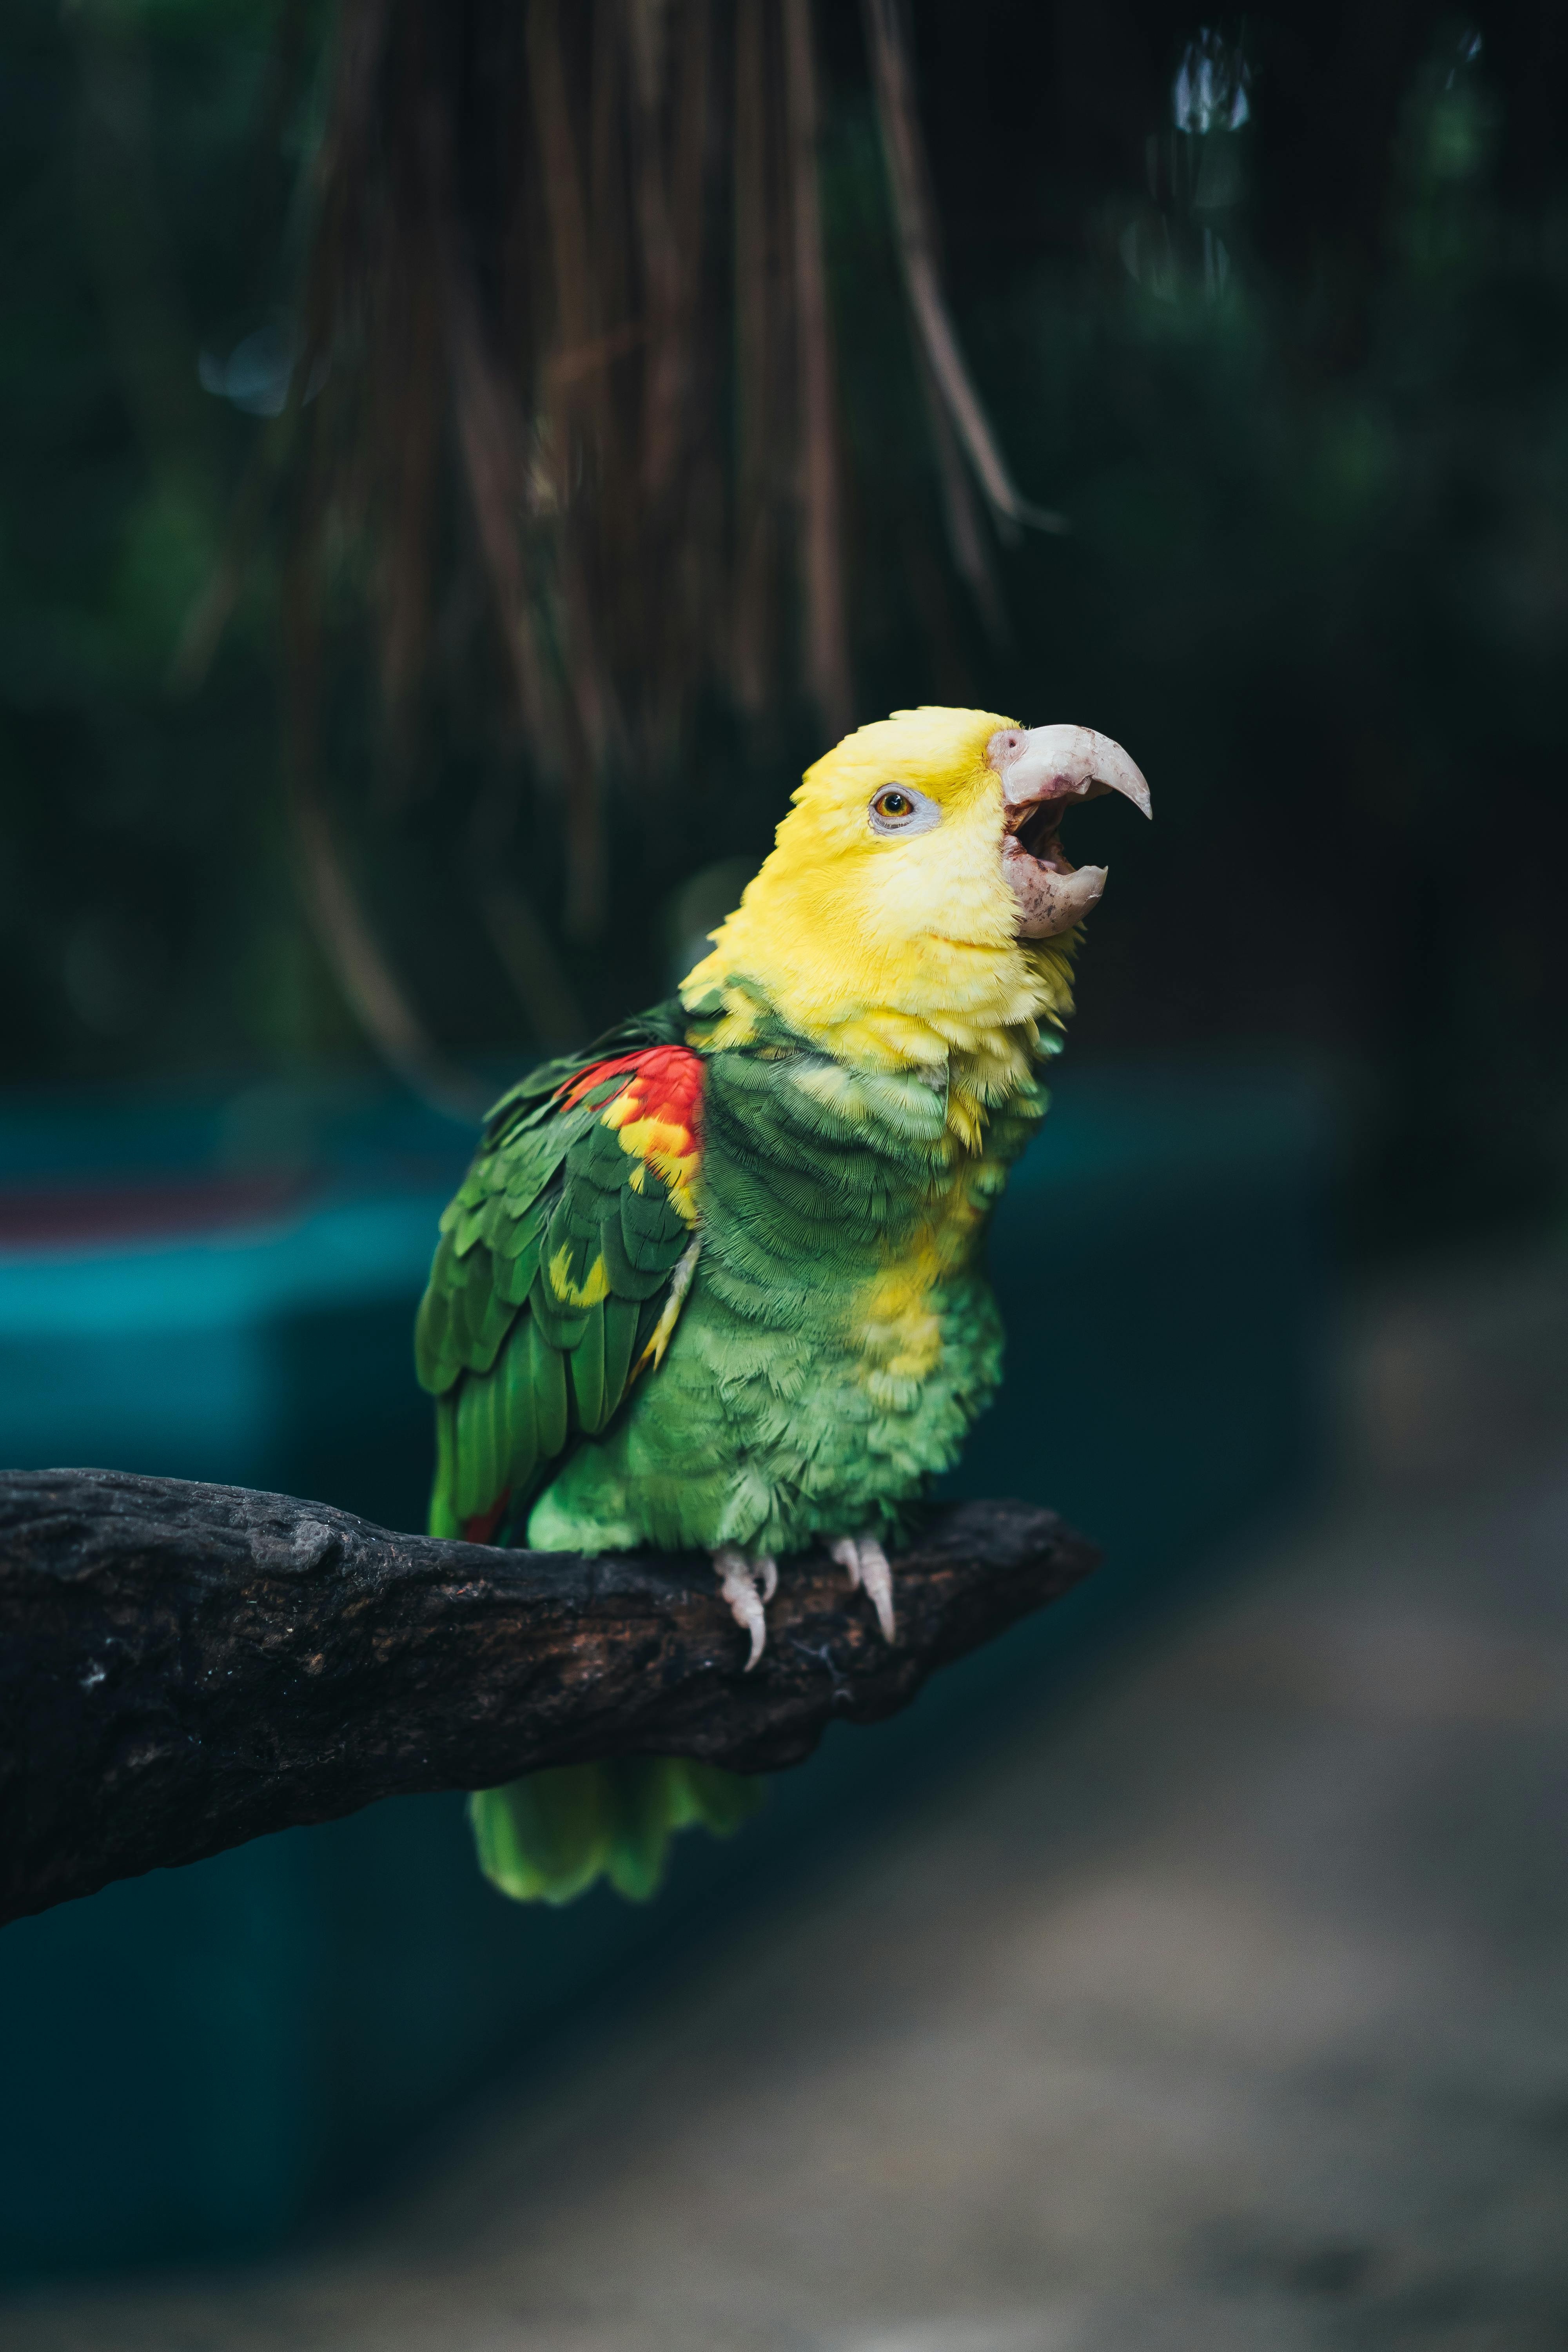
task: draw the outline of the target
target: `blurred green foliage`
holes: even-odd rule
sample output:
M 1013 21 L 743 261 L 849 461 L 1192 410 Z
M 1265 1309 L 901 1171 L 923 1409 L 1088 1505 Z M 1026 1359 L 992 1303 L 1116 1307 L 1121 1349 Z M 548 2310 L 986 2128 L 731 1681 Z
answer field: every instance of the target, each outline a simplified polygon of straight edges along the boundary
M 269 319 L 290 292 L 288 226 L 305 132 L 299 119 L 278 122 L 279 11 L 256 0 L 61 7 L 23 0 L 7 14 L 0 70 L 4 229 L 0 250 L 0 950 L 7 1077 L 77 1076 L 276 1057 L 345 1044 L 353 1033 L 307 946 L 283 853 L 279 810 L 275 628 L 266 570 L 251 581 L 201 693 L 184 691 L 177 671 L 182 641 L 213 581 L 258 422 L 202 389 L 197 362 Z
M 1074 854 L 1104 850 L 1116 869 L 1084 957 L 1079 1042 L 1086 1051 L 1206 1039 L 1305 1050 L 1334 1074 L 1352 1118 L 1357 1233 L 1378 1245 L 1535 1213 L 1561 1200 L 1568 1147 L 1567 718 L 1561 681 L 1568 606 L 1568 211 L 1532 50 L 1466 22 L 1407 8 L 1357 83 L 1356 11 L 1250 27 L 1222 122 L 1182 130 L 1175 79 L 1198 26 L 1161 9 L 1026 11 L 926 0 L 914 19 L 950 284 L 979 377 L 1024 489 L 1068 514 L 1071 532 L 997 551 L 1012 633 L 989 635 L 945 558 L 853 16 L 823 20 L 834 100 L 825 178 L 845 403 L 857 697 L 865 716 L 915 699 L 973 699 L 1031 721 L 1081 719 L 1125 740 L 1154 783 L 1158 824 L 1144 835 L 1086 811 Z M 360 1050 L 300 914 L 281 814 L 276 536 L 255 530 L 211 666 L 190 684 L 239 510 L 267 508 L 272 410 L 286 385 L 330 14 L 285 0 L 13 0 L 4 38 L 0 351 L 0 916 L 7 1078 L 131 1074 Z M 760 734 L 713 710 L 692 731 L 675 803 L 619 786 L 608 943 L 555 943 L 589 1015 L 605 1019 L 664 986 L 678 896 L 710 864 L 759 856 L 814 733 L 809 712 L 787 708 Z M 368 793 L 357 856 L 377 918 L 431 1024 L 456 1046 L 522 1047 L 521 1018 L 453 882 L 447 848 L 488 757 L 478 726 L 422 741 L 427 784 L 399 805 Z M 331 742 L 340 769 L 373 765 L 374 677 L 352 623 L 342 631 Z M 555 919 L 546 807 L 522 842 L 538 912 Z

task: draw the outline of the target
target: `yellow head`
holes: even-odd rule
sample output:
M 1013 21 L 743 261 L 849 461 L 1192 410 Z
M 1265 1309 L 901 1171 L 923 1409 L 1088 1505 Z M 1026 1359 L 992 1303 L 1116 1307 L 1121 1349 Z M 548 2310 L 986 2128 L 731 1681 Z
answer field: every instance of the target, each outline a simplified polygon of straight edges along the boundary
M 1147 809 L 1147 789 L 1124 752 L 1086 730 L 1061 727 L 1026 730 L 995 713 L 925 706 L 861 728 L 809 768 L 776 835 L 775 847 L 680 991 L 689 1005 L 718 991 L 727 1010 L 719 1042 L 746 1042 L 761 995 L 792 1028 L 848 1062 L 868 1067 L 945 1067 L 959 1096 L 981 1106 L 1010 1091 L 1026 1076 L 1040 1020 L 1060 1025 L 1071 1009 L 1070 962 L 1079 921 L 1104 887 L 1103 868 L 1072 869 L 1061 854 L 1057 834 L 1065 805 L 1105 789 L 1122 790 Z

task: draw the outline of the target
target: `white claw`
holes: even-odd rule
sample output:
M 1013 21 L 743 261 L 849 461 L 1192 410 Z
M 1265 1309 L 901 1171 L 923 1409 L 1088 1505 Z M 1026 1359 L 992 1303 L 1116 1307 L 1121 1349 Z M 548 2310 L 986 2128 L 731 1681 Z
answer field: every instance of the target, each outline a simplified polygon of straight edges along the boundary
M 883 1637 L 890 1644 L 896 1640 L 891 1570 L 883 1548 L 873 1538 L 861 1540 L 859 1548 L 860 1585 L 874 1603 Z
M 828 1547 L 830 1558 L 847 1570 L 852 1589 L 862 1589 L 874 1604 L 882 1635 L 890 1644 L 896 1639 L 891 1570 L 882 1545 L 875 1539 L 847 1537 L 832 1540 Z
M 712 1555 L 712 1565 L 720 1579 L 720 1589 L 740 1627 L 750 1635 L 751 1649 L 744 1671 L 750 1672 L 762 1654 L 766 1642 L 765 1600 L 772 1598 L 777 1582 L 776 1567 L 771 1559 L 763 1559 L 755 1570 L 738 1549 L 726 1546 Z

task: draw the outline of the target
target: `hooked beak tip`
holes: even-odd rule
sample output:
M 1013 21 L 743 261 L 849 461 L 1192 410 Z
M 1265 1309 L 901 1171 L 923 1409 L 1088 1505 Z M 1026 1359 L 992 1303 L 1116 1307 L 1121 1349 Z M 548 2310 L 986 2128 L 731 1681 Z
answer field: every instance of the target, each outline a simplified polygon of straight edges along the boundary
M 1146 779 L 1121 745 L 1091 730 L 1069 724 L 1027 730 L 1005 728 L 992 737 L 985 755 L 1001 785 L 1006 820 L 1002 862 L 1019 908 L 1017 935 L 1033 939 L 1054 938 L 1073 928 L 1102 896 L 1108 874 L 1105 866 L 1073 868 L 1062 850 L 1059 835 L 1062 816 L 1069 807 L 1107 792 L 1116 792 L 1152 819 L 1152 797 Z
M 1145 817 L 1152 818 L 1152 794 L 1141 770 L 1120 744 L 1092 730 L 1069 723 L 1025 730 L 999 730 L 987 745 L 986 761 L 998 775 L 1008 808 L 1021 810 L 1047 800 L 1091 797 L 1110 790 L 1131 801 Z

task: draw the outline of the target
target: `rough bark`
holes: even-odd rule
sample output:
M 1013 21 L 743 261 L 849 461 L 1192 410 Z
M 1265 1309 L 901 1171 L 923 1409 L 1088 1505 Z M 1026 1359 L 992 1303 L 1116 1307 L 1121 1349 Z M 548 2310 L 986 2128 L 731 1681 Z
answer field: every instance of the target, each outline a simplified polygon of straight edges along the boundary
M 972 1502 L 936 1510 L 895 1567 L 899 1639 L 882 1642 L 869 1604 L 822 1555 L 785 1561 L 762 1662 L 747 1675 L 746 1646 L 701 1556 L 531 1554 L 395 1533 L 324 1505 L 240 1489 L 87 1469 L 0 1475 L 0 1922 L 91 1891 L 112 1879 L 197 1859 L 261 1833 L 341 1815 L 390 1794 L 493 1785 L 531 1769 L 627 1753 L 688 1754 L 751 1772 L 802 1761 L 833 1717 L 868 1722 L 905 1706 L 931 1673 L 1064 1592 L 1095 1564 L 1096 1553 L 1051 1513 L 1013 1502 Z

